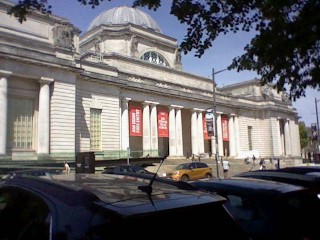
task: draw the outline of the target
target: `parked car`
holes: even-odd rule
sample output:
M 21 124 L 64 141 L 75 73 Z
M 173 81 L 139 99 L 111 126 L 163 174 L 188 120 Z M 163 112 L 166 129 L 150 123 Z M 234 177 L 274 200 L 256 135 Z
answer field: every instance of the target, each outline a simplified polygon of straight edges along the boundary
M 112 236 L 121 236 L 121 238 L 130 238 L 134 235 L 138 235 L 139 239 L 150 239 L 150 229 L 156 232 L 158 238 L 168 238 L 168 236 L 178 238 L 188 238 L 191 232 L 187 230 L 177 231 L 177 223 L 184 223 L 191 224 L 194 229 L 209 229 L 213 226 L 217 229 L 227 228 L 225 239 L 249 239 L 224 207 L 226 199 L 218 195 L 212 195 L 204 192 L 191 190 L 184 190 L 172 185 L 161 182 L 131 176 L 110 174 L 70 174 L 37 177 L 23 176 L 16 176 L 0 183 L 0 239 L 50 239 L 54 240 L 61 239 L 82 239 L 97 240 L 108 239 Z M 220 238 L 213 236 L 211 231 L 206 230 L 201 233 L 203 238 L 218 239 Z
M 305 175 L 310 175 L 312 173 L 316 172 L 320 173 L 320 166 L 293 166 L 291 167 L 287 167 L 278 169 L 278 171 L 282 172 L 293 173 Z
M 234 175 L 238 177 L 251 178 L 262 179 L 281 182 L 298 185 L 301 186 L 311 189 L 318 194 L 320 191 L 320 176 L 318 173 L 305 175 L 303 174 L 292 173 L 276 170 L 267 170 L 263 171 L 255 171 L 243 172 L 236 175 Z
M 190 163 L 184 163 L 177 166 L 176 166 L 174 170 L 163 174 L 163 177 L 165 177 L 178 181 L 186 181 L 199 179 L 206 178 L 212 178 L 212 168 L 207 165 L 206 163 L 202 162 L 192 162 Z
M 253 240 L 288 239 L 293 240 L 320 239 L 320 233 L 317 228 L 318 224 L 315 220 L 320 212 L 319 203 L 319 199 L 307 189 L 302 187 L 284 183 L 259 179 L 230 177 L 232 178 L 226 179 L 197 180 L 191 183 L 200 189 L 220 195 L 228 199 L 225 205 L 227 209 L 242 228 Z
M 133 173 L 136 173 L 149 174 L 153 175 L 154 173 L 151 172 L 146 170 L 146 169 L 141 166 L 137 165 L 118 165 L 116 166 L 110 166 L 106 167 L 102 173 L 115 174 Z

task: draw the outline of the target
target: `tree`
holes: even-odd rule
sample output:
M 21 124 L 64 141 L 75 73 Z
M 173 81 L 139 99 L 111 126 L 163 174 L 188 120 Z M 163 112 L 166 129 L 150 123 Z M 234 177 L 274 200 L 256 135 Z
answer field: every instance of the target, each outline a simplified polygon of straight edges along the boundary
M 247 31 L 253 31 L 257 34 L 245 48 L 245 53 L 233 59 L 228 69 L 234 69 L 238 71 L 247 70 L 256 71 L 261 77 L 261 84 L 272 83 L 278 91 L 288 91 L 291 100 L 304 96 L 306 88 L 320 89 L 320 0 L 267 0 L 263 1 L 251 0 L 213 0 L 209 1 L 189 0 L 172 0 L 171 12 L 180 22 L 188 25 L 187 33 L 180 45 L 181 51 L 185 54 L 195 49 L 195 57 L 201 57 L 207 49 L 211 47 L 214 40 L 220 35 L 230 32 Z M 51 13 L 51 7 L 47 5 L 47 0 L 20 0 L 8 13 L 18 18 L 20 22 L 26 20 L 25 16 L 34 9 L 47 13 Z M 133 7 L 140 6 L 155 10 L 161 6 L 161 0 L 134 0 Z M 85 5 L 90 5 L 93 9 L 104 0 L 76 0 Z
M 303 149 L 307 147 L 309 141 L 307 128 L 305 127 L 304 123 L 299 123 L 299 127 L 300 141 L 301 149 Z

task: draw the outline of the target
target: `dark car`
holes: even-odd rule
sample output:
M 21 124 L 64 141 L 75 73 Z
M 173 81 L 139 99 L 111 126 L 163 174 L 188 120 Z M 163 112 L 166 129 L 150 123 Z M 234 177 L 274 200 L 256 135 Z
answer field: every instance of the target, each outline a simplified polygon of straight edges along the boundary
M 318 222 L 313 220 L 320 214 L 319 203 L 319 199 L 307 189 L 302 187 L 284 183 L 250 178 L 239 178 L 233 177 L 229 179 L 220 179 L 200 180 L 192 182 L 192 184 L 202 190 L 218 194 L 228 199 L 225 205 L 228 210 L 246 233 L 254 240 L 258 239 L 271 240 L 279 239 L 301 240 L 320 239 L 320 233 L 317 228 Z
M 124 175 L 104 174 L 71 174 L 36 177 L 28 177 L 17 176 L 8 179 L 0 184 L 0 239 L 72 239 L 100 240 L 116 236 L 123 238 L 131 238 L 135 235 L 142 239 L 150 239 L 155 232 L 158 238 L 166 238 L 170 237 L 189 238 L 190 230 L 177 231 L 177 224 L 192 224 L 193 229 L 209 229 L 213 226 L 218 229 L 229 228 L 224 239 L 249 239 L 244 233 L 225 208 L 226 199 L 218 195 L 213 195 L 200 191 L 184 190 L 172 185 L 146 179 Z M 221 239 L 213 236 L 211 231 L 202 231 L 202 238 Z
M 293 173 L 305 175 L 312 174 L 317 172 L 320 173 L 320 166 L 293 166 L 291 167 L 287 167 L 278 169 L 278 171 L 282 172 Z
M 144 168 L 142 166 L 136 165 L 118 165 L 116 166 L 110 166 L 106 167 L 102 173 L 115 174 L 135 173 L 144 174 L 148 174 L 153 175 L 154 173 L 148 171 Z
M 267 170 L 263 171 L 253 171 L 243 172 L 236 175 L 234 176 L 248 178 L 262 179 L 281 182 L 298 185 L 301 186 L 314 190 L 314 192 L 318 194 L 320 191 L 320 176 L 318 173 L 310 174 L 303 174 L 291 173 L 282 171 L 274 170 Z

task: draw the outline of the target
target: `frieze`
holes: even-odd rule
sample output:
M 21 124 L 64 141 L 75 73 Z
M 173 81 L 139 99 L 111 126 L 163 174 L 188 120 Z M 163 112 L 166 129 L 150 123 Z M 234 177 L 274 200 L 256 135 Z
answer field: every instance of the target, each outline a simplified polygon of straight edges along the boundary
M 189 93 L 193 93 L 194 92 L 190 89 L 186 88 L 182 87 L 184 88 L 181 88 L 181 91 Z
M 157 83 L 156 86 L 159 87 L 169 89 L 173 88 L 167 84 L 161 83 Z
M 56 24 L 53 30 L 54 42 L 55 45 L 60 47 L 69 48 L 74 48 L 74 44 L 73 39 L 74 36 L 73 29 L 71 26 L 64 24 Z
M 134 77 L 130 77 L 127 79 L 133 82 L 139 83 L 143 83 L 146 81 L 143 79 Z
M 202 92 L 201 95 L 209 97 L 212 97 L 212 93 L 204 92 Z
M 282 96 L 282 101 L 286 103 L 289 103 L 290 102 L 290 98 L 288 94 L 285 92 L 283 92 L 281 98 Z
M 271 87 L 267 86 L 263 86 L 262 89 L 262 94 L 265 98 L 269 97 L 267 98 L 273 98 L 274 96 L 273 92 L 272 91 Z

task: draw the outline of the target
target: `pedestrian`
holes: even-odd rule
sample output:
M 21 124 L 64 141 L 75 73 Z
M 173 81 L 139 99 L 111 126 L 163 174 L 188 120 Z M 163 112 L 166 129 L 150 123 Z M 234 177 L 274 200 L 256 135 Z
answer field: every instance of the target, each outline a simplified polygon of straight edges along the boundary
M 255 165 L 255 162 L 256 158 L 254 154 L 252 158 L 253 162 L 253 165 Z
M 225 159 L 225 160 L 222 161 L 223 171 L 225 180 L 227 177 L 228 179 L 228 173 L 230 166 L 229 161 Z
M 69 164 L 65 161 L 64 162 L 64 172 L 67 174 L 71 173 L 70 172 L 70 168 Z
M 261 158 L 259 165 L 260 165 L 260 170 L 266 170 L 266 168 L 264 158 Z

